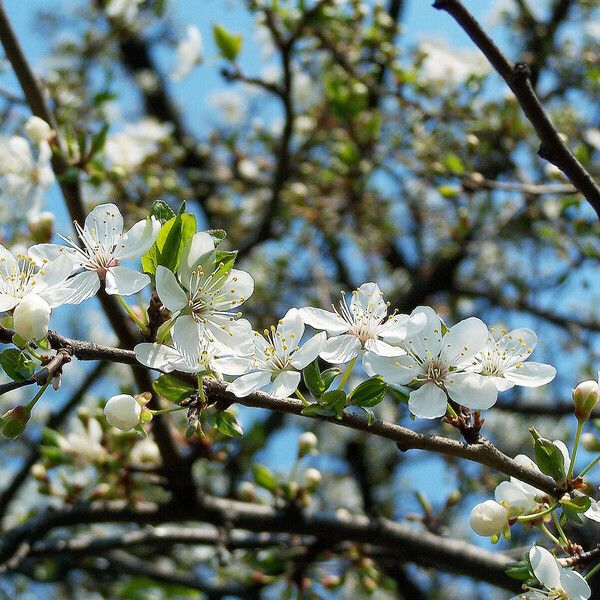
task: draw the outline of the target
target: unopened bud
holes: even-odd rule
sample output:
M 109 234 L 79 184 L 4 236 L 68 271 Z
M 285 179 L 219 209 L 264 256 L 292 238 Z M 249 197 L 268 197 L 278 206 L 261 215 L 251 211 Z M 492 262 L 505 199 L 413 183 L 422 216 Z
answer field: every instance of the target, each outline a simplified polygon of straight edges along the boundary
M 474 532 L 482 536 L 489 537 L 501 534 L 508 524 L 508 514 L 506 508 L 494 500 L 488 500 L 479 504 L 472 509 L 470 517 L 470 525 Z
M 25 122 L 24 129 L 29 138 L 33 141 L 37 143 L 48 141 L 54 137 L 55 133 L 48 123 L 42 119 L 36 116 L 32 116 Z
M 310 468 L 305 471 L 304 477 L 304 482 L 307 489 L 312 491 L 321 483 L 322 479 L 322 475 L 320 471 L 314 468 Z
M 110 398 L 104 408 L 104 414 L 109 424 L 123 431 L 129 431 L 138 425 L 140 421 L 142 410 L 141 406 L 134 397 L 126 394 L 120 394 Z
M 19 405 L 5 412 L 0 419 L 0 432 L 3 437 L 10 439 L 14 439 L 20 435 L 24 430 L 31 416 L 31 411 L 26 407 Z
M 13 316 L 15 332 L 22 338 L 26 340 L 39 340 L 43 338 L 47 335 L 51 309 L 48 303 L 42 298 L 36 294 L 27 294 L 21 301 L 14 310 Z
M 298 440 L 298 457 L 302 458 L 308 454 L 315 453 L 318 443 L 318 438 L 314 433 L 310 432 L 305 432 L 301 434 Z
M 238 494 L 241 499 L 247 501 L 255 501 L 256 489 L 255 485 L 251 482 L 247 481 L 240 482 L 238 489 Z
M 31 474 L 36 480 L 41 481 L 45 481 L 47 478 L 47 472 L 45 466 L 40 463 L 35 463 L 31 468 Z
M 47 243 L 51 241 L 54 233 L 54 224 L 55 220 L 54 216 L 51 212 L 45 211 L 29 217 L 28 222 L 29 229 L 33 240 L 37 243 Z
M 590 415 L 600 400 L 600 388 L 597 381 L 589 380 L 581 383 L 572 391 L 572 395 L 575 409 L 575 416 L 580 422 L 589 419 Z
M 600 441 L 593 433 L 589 433 L 585 432 L 587 433 L 582 434 L 581 441 L 583 446 L 585 450 L 592 452 L 600 452 Z

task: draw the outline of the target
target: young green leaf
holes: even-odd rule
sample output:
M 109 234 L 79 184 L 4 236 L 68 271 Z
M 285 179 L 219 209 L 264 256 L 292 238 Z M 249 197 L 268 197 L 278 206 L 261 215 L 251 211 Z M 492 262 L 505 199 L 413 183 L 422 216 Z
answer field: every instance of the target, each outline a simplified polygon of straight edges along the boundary
M 241 49 L 243 39 L 242 35 L 237 35 L 230 32 L 224 27 L 216 23 L 213 27 L 213 33 L 216 44 L 222 56 L 229 61 L 235 61 Z
M 9 348 L 0 352 L 0 365 L 7 375 L 16 382 L 21 382 L 30 379 L 34 373 L 35 365 L 24 353 L 15 348 Z
M 253 473 L 254 479 L 256 484 L 272 492 L 276 490 L 278 486 L 278 481 L 274 474 L 265 466 L 260 464 L 255 464 L 253 468 Z
M 363 382 L 353 390 L 349 396 L 350 403 L 361 407 L 371 407 L 375 406 L 381 402 L 385 396 L 388 386 L 380 377 L 373 377 Z
M 339 420 L 342 417 L 344 409 L 346 405 L 347 398 L 345 392 L 342 390 L 331 390 L 322 394 L 321 399 L 321 404 L 326 407 L 332 410 L 335 415 Z
M 558 481 L 565 479 L 564 461 L 564 457 L 560 449 L 551 441 L 540 437 L 535 440 L 534 446 L 536 463 L 542 472 L 547 475 Z
M 195 387 L 188 383 L 183 381 L 172 375 L 163 374 L 153 382 L 153 388 L 157 394 L 174 403 L 178 404 L 185 399 L 190 397 L 196 391 Z
M 305 367 L 302 372 L 304 381 L 311 394 L 316 398 L 320 398 L 323 391 L 323 383 L 322 378 L 318 364 L 318 360 L 315 360 Z
M 224 434 L 230 437 L 241 437 L 243 434 L 243 430 L 237 421 L 235 416 L 232 412 L 226 411 L 221 411 L 217 413 L 214 427 Z
M 170 206 L 163 200 L 157 198 L 152 204 L 150 211 L 151 216 L 153 216 L 163 225 L 168 221 L 176 216 L 174 212 Z

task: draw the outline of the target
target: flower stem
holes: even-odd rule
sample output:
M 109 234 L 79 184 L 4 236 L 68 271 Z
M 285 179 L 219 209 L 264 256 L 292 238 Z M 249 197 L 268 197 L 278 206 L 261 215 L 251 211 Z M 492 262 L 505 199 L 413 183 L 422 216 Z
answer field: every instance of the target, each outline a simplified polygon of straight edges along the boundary
M 578 423 L 574 443 L 573 449 L 571 455 L 571 459 L 570 464 L 567 475 L 567 479 L 572 479 L 574 469 L 576 456 L 584 423 L 584 420 L 579 421 L 578 419 Z
M 579 474 L 577 477 L 580 478 L 584 477 L 587 473 L 597 465 L 600 461 L 600 455 L 599 455 L 591 461 Z
M 189 407 L 180 406 L 176 406 L 178 407 L 173 407 L 165 409 L 155 410 L 150 410 L 153 416 L 154 415 L 160 415 L 183 410 L 187 410 L 188 408 Z
M 34 406 L 44 393 L 48 387 L 49 386 L 49 382 L 48 382 L 39 389 L 38 391 L 25 407 L 26 409 L 30 411 L 32 410 Z
M 308 405 L 309 403 L 308 401 L 301 392 L 297 389 L 295 393 L 296 393 L 296 396 L 300 399 L 303 404 L 304 405 Z
M 173 326 L 175 322 L 175 319 L 174 319 L 170 321 L 170 322 L 164 329 L 161 333 L 159 337 L 157 339 L 157 343 L 162 343 L 166 338 L 168 334 Z
M 588 580 L 592 578 L 600 569 L 600 562 L 599 562 L 586 574 L 584 576 L 585 579 Z
M 348 379 L 357 360 L 358 356 L 356 356 L 351 360 L 342 376 L 342 377 L 337 387 L 338 390 L 342 390 L 344 387 Z
M 560 537 L 561 542 L 563 547 L 567 547 L 569 545 L 569 541 L 566 536 L 560 523 L 560 521 L 555 512 L 552 515 L 556 527 Z
M 457 419 L 458 419 L 458 416 L 456 412 L 450 404 L 451 403 L 447 403 L 447 413 L 449 413 L 452 418 Z
M 42 360 L 42 356 L 38 353 L 29 345 L 28 344 L 26 348 L 30 355 L 34 357 L 36 359 L 40 361 Z
M 540 523 L 539 526 L 540 530 L 559 547 L 561 546 L 560 540 L 553 535 L 547 528 L 544 523 Z
M 135 313 L 128 305 L 125 301 L 121 296 L 117 294 L 116 297 L 119 302 L 123 307 L 131 318 L 138 326 L 144 335 L 147 335 L 149 332 L 149 328 Z
M 543 511 L 537 513 L 524 515 L 517 517 L 517 521 L 522 522 L 532 521 L 551 513 L 561 504 L 557 502 Z
M 207 403 L 206 397 L 204 392 L 203 383 L 203 376 L 202 374 L 198 374 L 198 391 L 202 406 L 206 405 Z

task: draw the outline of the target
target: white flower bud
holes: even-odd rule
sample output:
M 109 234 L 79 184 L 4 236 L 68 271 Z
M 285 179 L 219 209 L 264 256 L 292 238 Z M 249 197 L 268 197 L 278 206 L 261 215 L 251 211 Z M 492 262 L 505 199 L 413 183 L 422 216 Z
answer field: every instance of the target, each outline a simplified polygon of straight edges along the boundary
M 597 381 L 589 380 L 581 383 L 572 391 L 572 395 L 575 408 L 575 415 L 579 421 L 583 421 L 589 419 L 591 413 L 600 400 L 600 387 Z
M 488 500 L 478 504 L 472 509 L 470 517 L 470 525 L 474 532 L 482 536 L 489 537 L 501 534 L 508 524 L 508 514 L 506 509 L 500 504 L 493 500 Z
M 298 440 L 298 454 L 300 458 L 306 456 L 307 454 L 315 452 L 317 447 L 318 441 L 317 437 L 314 433 L 310 432 L 305 432 L 301 434 Z
M 124 394 L 120 394 L 110 398 L 104 408 L 104 414 L 109 424 L 123 431 L 128 431 L 139 424 L 142 408 L 133 396 Z
M 29 294 L 18 304 L 13 313 L 14 327 L 16 333 L 22 338 L 26 340 L 39 340 L 43 338 L 47 335 L 51 309 L 47 301 L 35 294 Z
M 252 180 L 257 178 L 260 174 L 260 170 L 256 163 L 248 159 L 241 159 L 238 164 L 238 171 L 243 178 Z
M 585 450 L 592 452 L 596 452 L 600 451 L 600 440 L 592 433 L 587 432 L 582 434 L 581 439 L 581 443 Z
M 320 471 L 314 468 L 310 468 L 305 471 L 304 476 L 304 481 L 305 485 L 309 490 L 313 490 L 319 485 L 322 480 L 322 475 Z
M 53 130 L 47 122 L 36 116 L 32 116 L 25 122 L 24 129 L 28 137 L 34 142 L 39 143 L 45 141 L 49 141 L 55 134 Z

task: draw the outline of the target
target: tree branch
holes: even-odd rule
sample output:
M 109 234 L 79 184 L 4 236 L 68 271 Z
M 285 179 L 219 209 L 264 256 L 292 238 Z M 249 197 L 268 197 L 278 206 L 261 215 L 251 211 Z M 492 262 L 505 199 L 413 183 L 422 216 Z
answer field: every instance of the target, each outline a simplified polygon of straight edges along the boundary
M 529 69 L 525 64 L 519 63 L 513 65 L 504 55 L 493 41 L 485 32 L 474 17 L 464 6 L 460 0 L 437 0 L 432 4 L 436 8 L 448 12 L 457 22 L 483 53 L 494 68 L 512 90 L 523 111 L 539 137 L 541 143 L 538 153 L 540 157 L 546 159 L 560 169 L 593 207 L 596 213 L 600 218 L 600 189 L 591 176 L 563 141 L 541 104 L 531 84 L 529 77 Z

